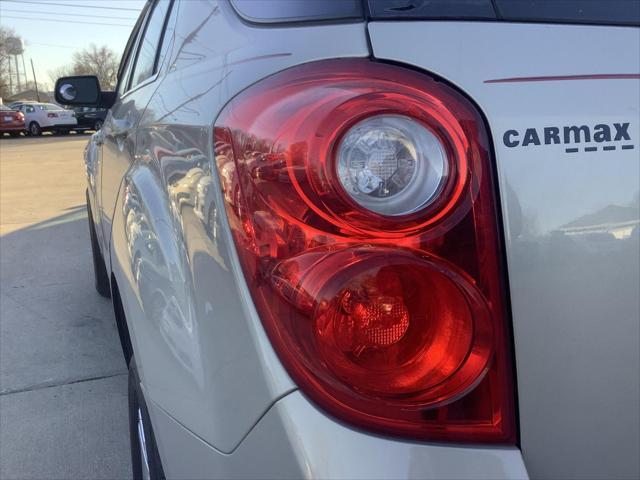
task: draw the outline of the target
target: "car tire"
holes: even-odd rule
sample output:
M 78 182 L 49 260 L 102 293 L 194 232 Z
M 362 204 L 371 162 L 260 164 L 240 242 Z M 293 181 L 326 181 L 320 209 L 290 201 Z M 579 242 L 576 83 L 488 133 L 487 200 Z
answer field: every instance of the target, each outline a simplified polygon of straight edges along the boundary
M 107 272 L 105 262 L 100 249 L 98 241 L 89 200 L 88 193 L 87 191 L 87 211 L 89 226 L 92 255 L 94 267 L 95 289 L 100 295 L 106 298 L 110 298 L 111 294 L 109 276 Z
M 140 480 L 147 479 L 154 480 L 164 480 L 165 477 L 147 407 L 140 385 L 140 381 L 134 356 L 132 357 L 129 366 L 129 382 L 128 387 L 131 458 L 133 480 Z
M 97 120 L 94 124 L 93 128 L 95 131 L 99 131 L 100 130 L 102 126 L 102 122 L 101 120 Z
M 42 134 L 42 129 L 40 125 L 36 122 L 34 121 L 29 124 L 29 134 L 32 136 L 41 136 Z

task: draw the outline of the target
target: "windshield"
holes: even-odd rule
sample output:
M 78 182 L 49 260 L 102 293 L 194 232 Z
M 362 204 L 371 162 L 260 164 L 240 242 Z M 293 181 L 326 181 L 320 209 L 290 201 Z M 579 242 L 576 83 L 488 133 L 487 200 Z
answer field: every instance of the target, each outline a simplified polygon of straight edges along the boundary
M 52 104 L 42 104 L 38 107 L 44 110 L 62 110 L 62 108 L 56 105 Z
M 0 105 L 0 111 L 13 111 L 10 108 L 4 105 Z

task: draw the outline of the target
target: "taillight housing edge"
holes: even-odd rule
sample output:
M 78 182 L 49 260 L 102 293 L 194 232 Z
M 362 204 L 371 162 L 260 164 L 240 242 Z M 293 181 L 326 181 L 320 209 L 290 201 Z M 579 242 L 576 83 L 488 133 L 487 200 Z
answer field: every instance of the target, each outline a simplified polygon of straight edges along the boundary
M 260 81 L 234 98 L 223 110 L 215 124 L 216 162 L 229 222 L 247 284 L 266 331 L 282 363 L 304 393 L 327 412 L 352 425 L 381 433 L 432 441 L 511 444 L 516 442 L 514 383 L 500 233 L 488 135 L 481 115 L 463 95 L 426 75 L 405 68 L 356 59 L 319 61 L 291 68 Z M 337 148 L 347 131 L 363 119 L 386 115 L 402 116 L 426 128 L 442 144 L 450 173 L 437 199 L 424 208 L 406 215 L 388 216 L 366 210 L 344 194 L 337 177 Z M 368 170 L 384 171 L 391 156 L 385 149 L 371 153 L 379 161 Z

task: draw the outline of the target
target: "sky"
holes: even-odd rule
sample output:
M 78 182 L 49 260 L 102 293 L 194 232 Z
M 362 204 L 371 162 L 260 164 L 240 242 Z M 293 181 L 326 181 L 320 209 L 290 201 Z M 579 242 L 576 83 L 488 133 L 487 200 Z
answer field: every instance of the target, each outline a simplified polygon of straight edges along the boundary
M 144 5 L 146 0 L 0 0 L 0 25 L 14 29 L 17 35 L 23 38 L 25 45 L 24 57 L 29 82 L 33 80 L 30 65 L 30 58 L 33 62 L 38 83 L 53 88 L 49 72 L 61 66 L 72 63 L 72 56 L 75 51 L 83 49 L 93 42 L 99 46 L 106 45 L 120 56 L 139 13 Z

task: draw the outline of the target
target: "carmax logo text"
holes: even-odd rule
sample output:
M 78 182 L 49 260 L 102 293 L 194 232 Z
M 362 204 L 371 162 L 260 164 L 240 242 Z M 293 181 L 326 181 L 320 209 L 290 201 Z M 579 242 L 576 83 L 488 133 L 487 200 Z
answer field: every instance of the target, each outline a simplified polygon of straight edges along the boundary
M 523 132 L 513 129 L 506 131 L 503 136 L 504 145 L 510 148 L 558 144 L 569 145 L 565 149 L 565 153 L 577 153 L 580 149 L 577 144 L 594 142 L 601 145 L 602 151 L 615 151 L 618 147 L 622 150 L 631 150 L 635 148 L 632 143 L 612 144 L 612 142 L 631 142 L 629 131 L 630 122 L 626 123 L 598 124 L 593 127 L 585 125 L 576 125 L 559 127 L 527 128 Z M 593 152 L 598 151 L 598 146 L 590 145 L 583 147 L 585 152 Z

